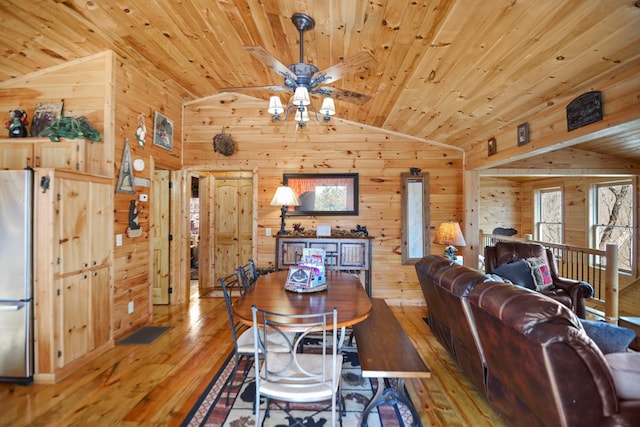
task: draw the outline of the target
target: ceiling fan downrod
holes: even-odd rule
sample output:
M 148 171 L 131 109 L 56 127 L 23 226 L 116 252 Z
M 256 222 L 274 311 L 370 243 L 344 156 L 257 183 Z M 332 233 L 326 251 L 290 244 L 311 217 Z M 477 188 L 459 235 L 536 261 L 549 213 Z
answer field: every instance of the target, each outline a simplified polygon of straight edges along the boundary
M 303 33 L 308 30 L 315 28 L 315 23 L 314 19 L 307 15 L 303 13 L 294 13 L 291 19 L 295 27 L 298 29 L 300 37 L 300 63 L 304 63 L 304 40 Z

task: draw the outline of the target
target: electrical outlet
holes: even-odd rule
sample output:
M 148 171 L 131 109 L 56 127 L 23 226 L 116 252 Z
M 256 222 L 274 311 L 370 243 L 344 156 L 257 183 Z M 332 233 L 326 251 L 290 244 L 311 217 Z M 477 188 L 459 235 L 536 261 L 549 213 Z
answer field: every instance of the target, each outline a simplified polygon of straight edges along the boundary
M 115 246 L 122 246 L 123 244 L 123 238 L 122 234 L 116 234 L 115 238 L 116 238 L 115 244 L 117 245 Z
M 271 228 L 265 228 L 265 235 L 266 237 L 270 237 L 272 236 L 272 232 Z
M 130 314 L 134 312 L 134 302 L 132 301 L 131 300 L 128 304 L 128 313 Z

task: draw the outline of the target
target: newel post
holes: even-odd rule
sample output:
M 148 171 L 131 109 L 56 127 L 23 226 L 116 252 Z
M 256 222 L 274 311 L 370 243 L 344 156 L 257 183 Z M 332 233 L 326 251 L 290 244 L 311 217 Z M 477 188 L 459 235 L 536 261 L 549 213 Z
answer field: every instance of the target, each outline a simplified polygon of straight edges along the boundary
M 605 320 L 609 323 L 617 325 L 618 321 L 619 295 L 618 270 L 618 246 L 614 244 L 606 244 L 606 259 L 605 282 Z

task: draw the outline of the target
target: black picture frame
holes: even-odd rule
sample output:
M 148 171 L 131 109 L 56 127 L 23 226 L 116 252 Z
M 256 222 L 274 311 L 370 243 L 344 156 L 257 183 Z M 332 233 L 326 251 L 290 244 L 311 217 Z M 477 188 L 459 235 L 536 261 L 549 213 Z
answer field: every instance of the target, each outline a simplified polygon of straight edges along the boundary
M 290 173 L 292 174 L 283 174 L 283 184 L 292 188 L 300 200 L 301 206 L 289 206 L 286 215 L 291 216 L 357 216 L 359 212 L 359 177 L 358 173 L 310 174 Z
M 490 137 L 487 143 L 488 155 L 489 156 L 491 156 L 497 154 L 497 141 L 495 137 Z
M 525 145 L 529 143 L 529 124 L 527 123 L 523 123 L 518 126 L 517 131 L 517 138 L 518 146 L 520 146 Z

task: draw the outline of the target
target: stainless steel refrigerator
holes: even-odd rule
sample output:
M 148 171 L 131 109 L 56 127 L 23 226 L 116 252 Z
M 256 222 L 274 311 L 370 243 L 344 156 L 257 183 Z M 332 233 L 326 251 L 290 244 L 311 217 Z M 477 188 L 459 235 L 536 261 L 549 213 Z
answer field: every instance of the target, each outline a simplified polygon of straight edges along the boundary
M 33 379 L 33 222 L 33 170 L 0 170 L 0 380 L 25 383 L 30 383 Z

